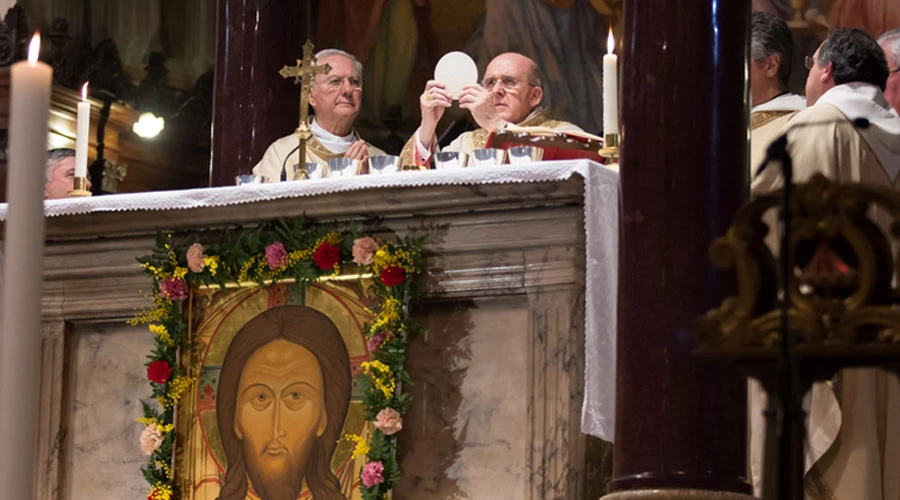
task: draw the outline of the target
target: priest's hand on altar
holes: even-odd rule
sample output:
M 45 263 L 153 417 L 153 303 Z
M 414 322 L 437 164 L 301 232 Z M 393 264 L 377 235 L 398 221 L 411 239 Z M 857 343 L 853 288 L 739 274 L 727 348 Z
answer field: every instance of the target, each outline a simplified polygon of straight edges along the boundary
M 363 174 L 368 173 L 368 151 L 366 142 L 363 140 L 358 140 L 351 145 L 349 149 L 344 155 L 345 158 L 351 158 L 359 161 L 359 165 L 357 174 Z
M 481 127 L 489 131 L 493 131 L 504 127 L 507 122 L 498 115 L 494 100 L 494 94 L 478 84 L 471 84 L 462 86 L 462 91 L 459 96 L 459 107 L 470 111 L 477 124 Z
M 420 103 L 422 119 L 420 127 L 418 131 L 419 135 L 419 140 L 427 147 L 431 147 L 434 140 L 435 129 L 445 110 L 452 105 L 452 96 L 446 89 L 445 84 L 434 80 L 429 80 L 426 85 L 425 90 L 420 97 Z

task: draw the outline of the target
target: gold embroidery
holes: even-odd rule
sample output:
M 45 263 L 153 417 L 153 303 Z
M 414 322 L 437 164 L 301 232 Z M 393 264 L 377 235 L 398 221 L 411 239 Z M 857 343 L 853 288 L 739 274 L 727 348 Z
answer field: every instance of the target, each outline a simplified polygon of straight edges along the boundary
M 326 162 L 331 159 L 343 157 L 344 153 L 334 153 L 326 147 L 313 135 L 308 141 L 307 148 L 308 152 L 311 152 L 321 158 Z M 367 151 L 370 157 L 385 154 L 384 152 L 367 142 Z M 352 133 L 355 141 L 361 140 L 361 137 L 357 131 L 353 128 Z M 309 120 L 311 125 L 312 116 Z
M 481 149 L 485 147 L 489 133 L 486 129 L 480 128 L 472 132 L 469 139 L 471 144 L 471 148 L 474 152 L 474 150 Z
M 751 115 L 751 131 L 773 121 L 778 118 L 786 115 L 795 113 L 797 111 L 789 110 L 778 110 L 774 111 L 764 111 L 753 113 Z
M 404 146 L 400 155 L 400 159 L 402 168 L 408 168 L 416 166 L 419 166 L 419 161 L 414 158 L 415 143 L 416 139 L 415 132 L 413 134 Z
M 561 122 L 555 120 L 551 120 L 549 116 L 549 110 L 543 109 L 533 117 L 525 120 L 516 126 L 525 127 L 542 126 L 552 128 L 559 125 Z
M 321 158 L 326 162 L 332 159 L 345 156 L 341 153 L 334 153 L 327 149 L 313 134 L 307 142 L 307 148 L 317 156 Z
M 837 500 L 832 490 L 827 484 L 822 476 L 818 463 L 813 465 L 806 475 L 804 483 L 805 488 L 805 493 L 809 496 L 810 500 Z

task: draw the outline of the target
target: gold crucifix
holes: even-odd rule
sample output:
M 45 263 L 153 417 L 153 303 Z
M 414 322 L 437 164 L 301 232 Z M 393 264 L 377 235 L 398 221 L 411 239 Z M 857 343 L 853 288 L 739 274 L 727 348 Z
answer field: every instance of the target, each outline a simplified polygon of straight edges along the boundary
M 284 78 L 295 78 L 295 84 L 299 83 L 301 87 L 299 122 L 296 132 L 299 138 L 299 147 L 298 151 L 299 157 L 300 172 L 306 173 L 306 142 L 311 136 L 308 122 L 308 107 L 310 87 L 314 77 L 318 74 L 327 74 L 331 69 L 330 65 L 317 66 L 313 51 L 314 45 L 308 39 L 303 46 L 303 58 L 296 61 L 296 66 L 285 65 L 278 73 Z

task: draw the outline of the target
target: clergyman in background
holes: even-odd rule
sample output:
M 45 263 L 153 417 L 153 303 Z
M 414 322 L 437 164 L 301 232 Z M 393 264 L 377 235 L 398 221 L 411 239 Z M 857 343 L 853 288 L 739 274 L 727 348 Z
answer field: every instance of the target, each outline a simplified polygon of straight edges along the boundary
M 787 153 L 792 157 L 795 182 L 806 182 L 817 172 L 837 182 L 862 182 L 896 189 L 900 165 L 900 116 L 886 101 L 883 93 L 888 76 L 888 66 L 882 49 L 871 35 L 858 28 L 840 28 L 831 32 L 808 63 L 811 69 L 806 82 L 807 108 L 797 113 L 780 132 L 787 134 Z M 845 369 L 839 373 L 840 384 L 814 384 L 809 407 L 809 451 L 806 457 L 806 492 L 814 498 L 885 500 L 900 498 L 900 390 L 899 378 L 879 369 Z M 767 188 L 778 189 L 784 184 L 781 169 L 773 165 L 765 170 Z M 889 222 L 875 216 L 883 227 Z
M 764 160 L 769 144 L 779 136 L 784 125 L 796 112 L 806 107 L 806 99 L 787 90 L 791 72 L 794 45 L 793 36 L 787 24 L 777 15 L 763 12 L 753 12 L 751 22 L 750 92 L 751 100 L 751 121 L 750 164 L 751 172 L 755 172 Z
M 73 190 L 74 186 L 75 170 L 75 151 L 67 148 L 57 148 L 49 151 L 47 160 L 45 164 L 46 172 L 45 195 L 45 199 L 59 199 L 67 197 L 69 191 Z M 86 180 L 86 189 L 90 190 L 92 185 L 90 179 Z
M 318 66 L 328 64 L 331 68 L 329 73 L 316 75 L 310 89 L 309 103 L 315 111 L 315 116 L 311 117 L 309 125 L 312 135 L 306 144 L 306 162 L 318 162 L 324 167 L 330 159 L 343 157 L 357 159 L 360 163 L 360 173 L 368 173 L 368 157 L 384 155 L 383 151 L 361 139 L 353 124 L 360 112 L 363 92 L 362 72 L 364 67 L 352 54 L 336 49 L 324 49 L 315 54 Z M 279 182 L 283 169 L 286 173 L 286 180 L 294 179 L 294 166 L 299 160 L 299 139 L 295 133 L 274 141 L 269 147 L 260 162 L 253 168 L 253 173 L 267 178 L 267 182 Z

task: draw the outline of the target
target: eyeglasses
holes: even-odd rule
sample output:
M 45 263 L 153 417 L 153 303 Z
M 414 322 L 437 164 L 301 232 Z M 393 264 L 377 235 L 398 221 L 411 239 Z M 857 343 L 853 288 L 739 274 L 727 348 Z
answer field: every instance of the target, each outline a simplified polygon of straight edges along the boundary
M 343 88 L 345 82 L 349 83 L 352 90 L 362 90 L 362 80 L 356 77 L 346 77 L 332 76 L 326 78 L 322 85 L 330 92 L 338 91 Z
M 499 78 L 491 77 L 487 78 L 482 82 L 482 86 L 488 91 L 492 91 L 495 86 L 499 84 L 504 88 L 508 89 L 517 87 L 520 82 L 520 79 L 510 76 L 503 76 Z M 527 85 L 534 87 L 541 86 L 538 84 L 528 82 Z
M 815 58 L 812 56 L 806 56 L 804 59 L 804 65 L 807 70 L 810 70 L 815 66 L 816 62 Z

